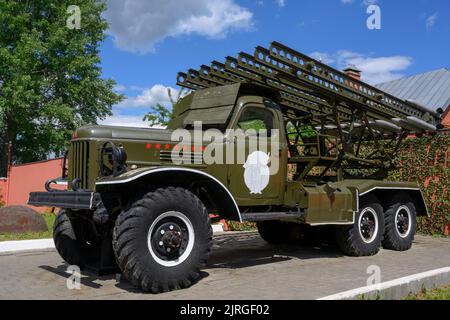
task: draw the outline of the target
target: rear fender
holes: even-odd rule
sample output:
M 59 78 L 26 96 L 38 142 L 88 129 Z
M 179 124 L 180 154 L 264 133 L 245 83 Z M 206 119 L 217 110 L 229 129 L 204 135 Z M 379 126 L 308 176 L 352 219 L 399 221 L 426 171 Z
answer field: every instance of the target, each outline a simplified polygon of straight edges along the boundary
M 393 197 L 399 193 L 405 194 L 409 196 L 412 200 L 415 206 L 416 210 L 417 216 L 430 216 L 422 192 L 419 188 L 412 188 L 390 187 L 375 187 L 359 194 L 359 201 L 364 195 L 372 194 L 376 196 L 379 200 L 382 206 L 386 209 L 390 204 Z

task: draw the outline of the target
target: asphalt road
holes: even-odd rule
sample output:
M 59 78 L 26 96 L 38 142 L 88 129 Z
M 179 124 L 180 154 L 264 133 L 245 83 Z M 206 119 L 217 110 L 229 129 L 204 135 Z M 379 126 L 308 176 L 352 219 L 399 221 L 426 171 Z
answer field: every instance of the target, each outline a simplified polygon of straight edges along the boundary
M 69 290 L 66 285 L 66 281 L 69 276 L 66 272 L 66 266 L 55 251 L 49 251 L 21 253 L 0 256 L 0 299 L 6 299 L 313 299 L 364 286 L 369 276 L 368 267 L 374 265 L 379 267 L 381 272 L 381 281 L 387 281 L 425 271 L 450 266 L 450 238 L 437 238 L 417 236 L 412 249 L 405 252 L 382 250 L 375 256 L 358 258 L 342 256 L 339 250 L 332 246 L 273 246 L 266 243 L 255 232 L 219 234 L 214 237 L 214 246 L 209 265 L 203 272 L 203 278 L 191 288 L 160 294 L 144 294 L 134 289 L 128 281 L 115 275 L 99 277 L 83 271 L 80 290 Z

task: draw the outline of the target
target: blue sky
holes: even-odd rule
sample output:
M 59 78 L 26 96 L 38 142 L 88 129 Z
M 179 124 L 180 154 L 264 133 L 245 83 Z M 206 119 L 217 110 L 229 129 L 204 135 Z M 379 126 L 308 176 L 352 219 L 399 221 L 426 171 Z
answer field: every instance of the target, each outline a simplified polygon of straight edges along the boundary
M 350 63 L 356 64 L 363 72 L 363 79 L 370 83 L 378 83 L 414 74 L 450 66 L 450 1 L 445 0 L 239 0 L 108 0 L 108 9 L 105 16 L 110 24 L 107 38 L 101 49 L 103 75 L 118 82 L 116 90 L 128 96 L 125 101 L 113 107 L 114 115 L 101 123 L 140 126 L 146 125 L 140 120 L 151 106 L 159 102 L 168 106 L 167 86 L 176 91 L 176 76 L 178 71 L 184 71 L 191 67 L 196 68 L 213 60 L 221 60 L 228 55 L 235 55 L 240 51 L 252 52 L 256 45 L 268 46 L 271 41 L 276 40 L 341 69 Z M 370 15 L 366 11 L 370 3 L 379 6 L 381 13 L 381 30 L 368 30 L 366 23 Z

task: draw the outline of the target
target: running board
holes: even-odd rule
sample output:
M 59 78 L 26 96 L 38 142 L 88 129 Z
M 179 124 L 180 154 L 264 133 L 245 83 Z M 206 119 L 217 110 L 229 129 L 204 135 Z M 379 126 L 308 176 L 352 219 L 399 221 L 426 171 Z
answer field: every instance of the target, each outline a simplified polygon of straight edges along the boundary
M 282 220 L 299 219 L 304 217 L 304 212 L 265 212 L 259 213 L 245 213 L 241 214 L 242 219 L 243 221 L 254 222 L 261 221 L 278 220 Z

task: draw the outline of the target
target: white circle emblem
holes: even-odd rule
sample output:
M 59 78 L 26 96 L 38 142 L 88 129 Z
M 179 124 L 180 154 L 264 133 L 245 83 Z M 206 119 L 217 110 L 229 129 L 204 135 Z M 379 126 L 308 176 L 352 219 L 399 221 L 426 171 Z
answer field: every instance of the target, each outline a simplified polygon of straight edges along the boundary
M 246 162 L 243 167 L 245 168 L 244 173 L 244 180 L 246 185 L 250 191 L 250 194 L 261 194 L 264 189 L 266 188 L 269 183 L 270 175 L 270 170 L 268 166 L 270 155 L 261 151 L 253 151 L 248 157 Z

